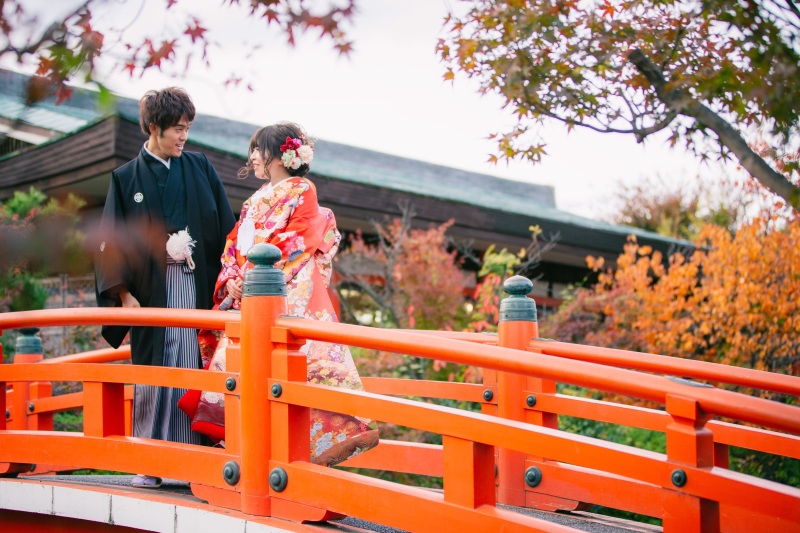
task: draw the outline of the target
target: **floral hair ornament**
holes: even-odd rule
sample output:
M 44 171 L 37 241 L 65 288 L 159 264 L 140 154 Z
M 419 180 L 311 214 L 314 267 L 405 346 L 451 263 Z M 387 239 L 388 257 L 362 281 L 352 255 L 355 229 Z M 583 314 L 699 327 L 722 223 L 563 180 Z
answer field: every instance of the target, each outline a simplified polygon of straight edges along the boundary
M 285 145 L 281 145 L 280 150 L 283 154 L 281 160 L 284 166 L 291 169 L 296 169 L 305 164 L 310 164 L 313 158 L 313 147 L 309 144 L 303 144 L 303 139 L 287 137 Z

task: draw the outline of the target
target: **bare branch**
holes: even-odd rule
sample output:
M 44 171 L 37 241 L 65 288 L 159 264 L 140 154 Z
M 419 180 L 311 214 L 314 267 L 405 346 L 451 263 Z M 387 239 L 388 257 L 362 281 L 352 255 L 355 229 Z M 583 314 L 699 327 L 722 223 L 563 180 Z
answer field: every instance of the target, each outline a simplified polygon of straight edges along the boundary
M 5 48 L 0 50 L 0 57 L 6 53 L 11 52 L 17 55 L 17 60 L 21 61 L 23 56 L 29 54 L 34 54 L 40 49 L 49 41 L 56 42 L 55 34 L 59 31 L 65 31 L 66 25 L 66 21 L 84 12 L 88 6 L 93 0 L 87 0 L 69 14 L 65 16 L 62 22 L 53 22 L 41 35 L 35 42 L 30 42 L 23 48 L 17 48 L 12 46 L 9 38 L 9 44 Z
M 784 175 L 772 169 L 766 161 L 753 151 L 741 135 L 726 121 L 708 107 L 692 99 L 679 89 L 666 90 L 666 80 L 661 71 L 638 49 L 629 54 L 628 58 L 647 79 L 655 90 L 657 95 L 662 102 L 675 112 L 695 119 L 697 123 L 711 130 L 717 134 L 719 142 L 735 154 L 740 163 L 748 172 L 776 194 L 781 197 L 796 210 L 800 211 L 800 187 L 794 184 Z
M 649 127 L 641 129 L 637 129 L 633 132 L 636 137 L 638 143 L 642 143 L 647 136 L 667 128 L 677 116 L 677 113 L 670 110 L 667 114 L 666 118 L 660 122 Z

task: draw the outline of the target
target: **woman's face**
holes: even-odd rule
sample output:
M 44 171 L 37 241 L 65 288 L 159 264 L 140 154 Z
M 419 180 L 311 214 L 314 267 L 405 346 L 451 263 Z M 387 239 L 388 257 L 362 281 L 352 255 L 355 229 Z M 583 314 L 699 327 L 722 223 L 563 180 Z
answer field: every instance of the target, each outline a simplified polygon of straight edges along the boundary
M 250 162 L 253 166 L 255 177 L 262 180 L 266 180 L 270 178 L 266 174 L 265 160 L 262 155 L 260 150 L 256 148 L 253 151 L 250 156 Z

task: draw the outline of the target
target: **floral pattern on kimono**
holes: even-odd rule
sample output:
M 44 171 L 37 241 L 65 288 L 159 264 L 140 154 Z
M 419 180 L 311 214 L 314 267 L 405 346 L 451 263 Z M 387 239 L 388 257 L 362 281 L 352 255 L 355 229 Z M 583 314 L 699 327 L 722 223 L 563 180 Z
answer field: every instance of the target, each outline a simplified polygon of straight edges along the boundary
M 333 305 L 327 291 L 332 272 L 332 261 L 341 240 L 332 211 L 319 207 L 314 184 L 305 178 L 290 178 L 273 187 L 266 184 L 243 204 L 239 222 L 228 236 L 221 260 L 222 268 L 217 280 L 214 297 L 217 304 L 227 296 L 227 280 L 243 279 L 244 273 L 253 266 L 246 258 L 249 242 L 243 247 L 239 241 L 241 235 L 253 244 L 264 242 L 277 246 L 283 255 L 275 267 L 283 271 L 287 280 L 287 300 L 289 314 L 309 319 L 338 322 Z M 317 409 L 310 409 L 310 457 L 312 462 L 331 466 L 378 445 L 378 430 L 373 420 Z M 356 390 L 364 390 L 349 349 L 346 345 L 309 341 L 301 349 L 307 356 L 308 382 Z M 214 424 L 224 423 L 220 418 L 224 410 L 224 394 L 202 391 L 195 419 Z M 217 343 L 217 337 L 206 335 L 199 338 L 202 354 L 214 353 L 208 367 L 211 371 L 224 371 L 227 339 L 222 333 Z M 243 224 L 249 227 L 239 233 Z M 238 300 L 233 307 L 240 308 Z

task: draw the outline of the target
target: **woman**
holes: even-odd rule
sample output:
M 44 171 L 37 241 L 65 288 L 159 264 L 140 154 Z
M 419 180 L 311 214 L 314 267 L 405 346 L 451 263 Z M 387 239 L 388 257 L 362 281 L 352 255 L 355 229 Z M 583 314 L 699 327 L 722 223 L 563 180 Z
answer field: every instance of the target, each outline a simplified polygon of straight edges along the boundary
M 242 178 L 252 169 L 256 177 L 267 182 L 243 204 L 239 221 L 229 235 L 221 258 L 222 269 L 217 279 L 214 297 L 215 303 L 240 309 L 244 273 L 253 266 L 247 259 L 247 252 L 254 244 L 265 242 L 278 246 L 283 258 L 274 266 L 283 270 L 286 277 L 289 314 L 315 320 L 338 321 L 327 290 L 332 270 L 332 261 L 341 239 L 331 210 L 318 206 L 315 186 L 306 178 L 313 156 L 313 143 L 297 124 L 281 123 L 259 129 L 250 140 L 249 165 L 239 170 Z M 311 462 L 332 466 L 378 444 L 378 434 L 375 421 L 311 408 Z M 307 354 L 309 382 L 357 390 L 364 390 L 348 347 L 344 345 L 310 341 L 300 349 Z M 196 409 L 186 410 L 194 420 L 193 429 L 206 433 L 219 440 L 224 440 L 224 394 L 202 392 Z M 223 334 L 217 343 L 216 336 L 201 332 L 200 343 L 204 358 L 214 353 L 208 369 L 224 371 L 227 339 Z

